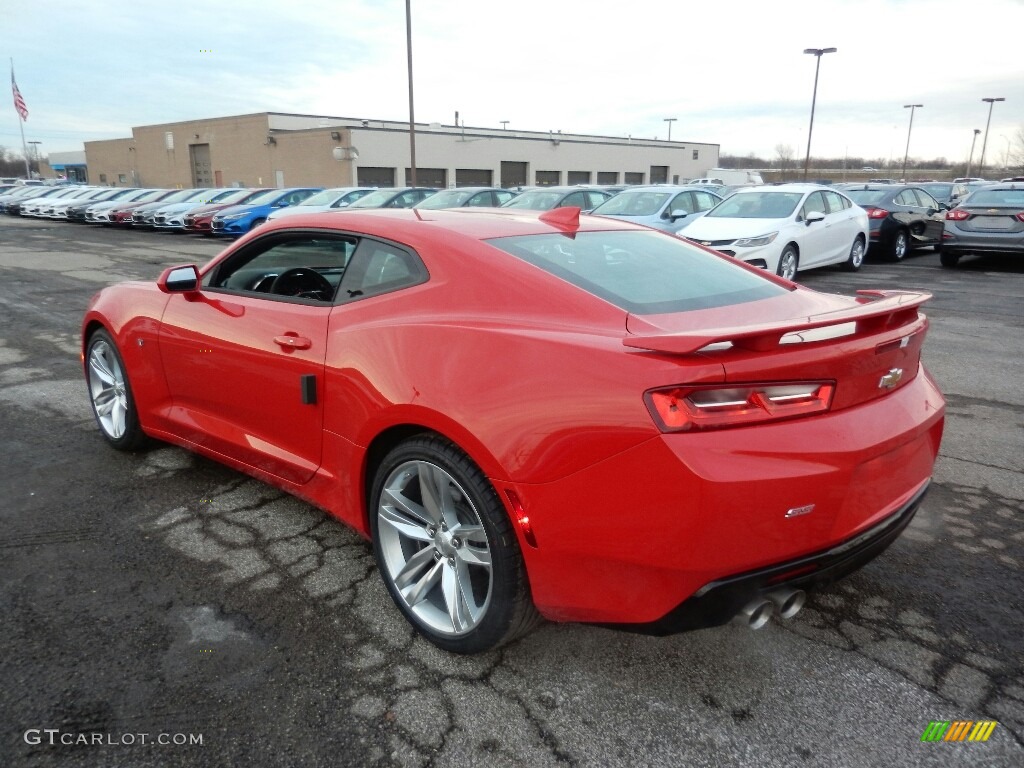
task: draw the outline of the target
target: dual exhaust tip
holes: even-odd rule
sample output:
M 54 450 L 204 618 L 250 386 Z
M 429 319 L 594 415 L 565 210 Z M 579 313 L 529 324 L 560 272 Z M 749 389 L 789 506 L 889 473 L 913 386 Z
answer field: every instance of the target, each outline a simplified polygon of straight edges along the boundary
M 781 618 L 790 619 L 800 612 L 806 601 L 806 594 L 803 590 L 787 589 L 781 589 L 770 592 L 765 596 L 756 598 L 749 602 L 737 615 L 736 620 L 745 624 L 751 629 L 760 629 L 771 619 L 776 610 Z

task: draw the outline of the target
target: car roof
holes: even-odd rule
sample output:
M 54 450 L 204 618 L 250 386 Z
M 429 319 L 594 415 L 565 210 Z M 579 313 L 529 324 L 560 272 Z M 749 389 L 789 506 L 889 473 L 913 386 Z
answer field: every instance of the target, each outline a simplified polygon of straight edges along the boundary
M 582 231 L 628 230 L 649 231 L 646 227 L 613 219 L 598 217 L 580 216 L 577 226 L 562 226 L 544 218 L 552 213 L 525 209 L 501 208 L 410 209 L 346 209 L 344 213 L 330 212 L 296 215 L 270 222 L 259 229 L 262 233 L 271 229 L 316 228 L 358 232 L 401 240 L 405 238 L 416 239 L 443 231 L 452 236 L 461 236 L 477 240 L 533 234 L 564 234 L 568 231 Z M 562 215 L 573 208 L 561 208 Z

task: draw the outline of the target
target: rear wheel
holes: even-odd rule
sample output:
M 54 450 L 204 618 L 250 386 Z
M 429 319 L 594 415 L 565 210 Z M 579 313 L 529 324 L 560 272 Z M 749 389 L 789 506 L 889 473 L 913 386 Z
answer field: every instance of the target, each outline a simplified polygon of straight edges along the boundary
M 780 256 L 777 271 L 778 275 L 788 280 L 794 280 L 798 270 L 799 258 L 796 250 L 793 245 L 787 245 Z
M 940 262 L 943 267 L 950 268 L 956 268 L 961 258 L 961 255 L 943 251 L 940 254 Z
M 87 380 L 92 408 L 102 435 L 113 448 L 126 451 L 135 450 L 145 442 L 145 436 L 141 429 L 131 388 L 123 361 L 110 334 L 101 328 L 92 334 L 89 341 L 86 354 L 87 366 Z
M 909 236 L 906 230 L 901 229 L 896 234 L 891 241 L 888 255 L 890 260 L 895 261 L 902 261 L 909 251 Z
M 865 250 L 864 242 L 862 238 L 858 236 L 852 246 L 848 258 L 842 266 L 848 271 L 855 271 L 859 270 L 863 263 Z
M 514 530 L 495 489 L 479 468 L 458 447 L 439 437 L 423 435 L 402 442 L 386 456 L 377 470 L 371 493 L 371 529 L 378 569 L 396 605 L 420 634 L 442 649 L 460 653 L 477 653 L 506 643 L 529 631 L 540 620 L 530 598 L 525 569 Z

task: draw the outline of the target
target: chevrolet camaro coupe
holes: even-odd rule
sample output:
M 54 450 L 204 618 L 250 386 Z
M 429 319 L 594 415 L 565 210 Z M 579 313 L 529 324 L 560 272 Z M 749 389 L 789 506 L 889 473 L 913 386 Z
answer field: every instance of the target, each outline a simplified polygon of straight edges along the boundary
M 850 297 L 819 293 L 664 232 L 567 208 L 353 211 L 288 217 L 249 232 L 205 265 L 170 266 L 157 280 L 108 286 L 93 298 L 84 316 L 82 356 L 87 388 L 101 436 L 115 449 L 136 450 L 149 438 L 177 444 L 263 480 L 324 508 L 371 541 L 381 576 L 397 607 L 420 633 L 443 649 L 469 654 L 497 646 L 528 632 L 539 619 L 591 622 L 657 635 L 725 623 L 735 617 L 754 627 L 800 610 L 806 591 L 857 570 L 887 547 L 910 522 L 929 484 L 943 428 L 945 401 L 919 360 L 927 329 L 926 293 L 872 290 Z

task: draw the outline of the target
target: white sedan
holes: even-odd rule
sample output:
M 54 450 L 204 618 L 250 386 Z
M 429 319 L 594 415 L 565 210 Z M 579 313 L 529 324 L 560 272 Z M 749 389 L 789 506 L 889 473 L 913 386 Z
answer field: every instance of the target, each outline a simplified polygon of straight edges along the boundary
M 869 234 L 869 225 L 867 213 L 843 194 L 820 185 L 802 184 L 785 184 L 740 189 L 685 229 L 685 238 L 756 266 L 770 270 L 787 279 L 795 279 L 796 271 L 834 264 L 842 264 L 852 272 L 862 265 Z

